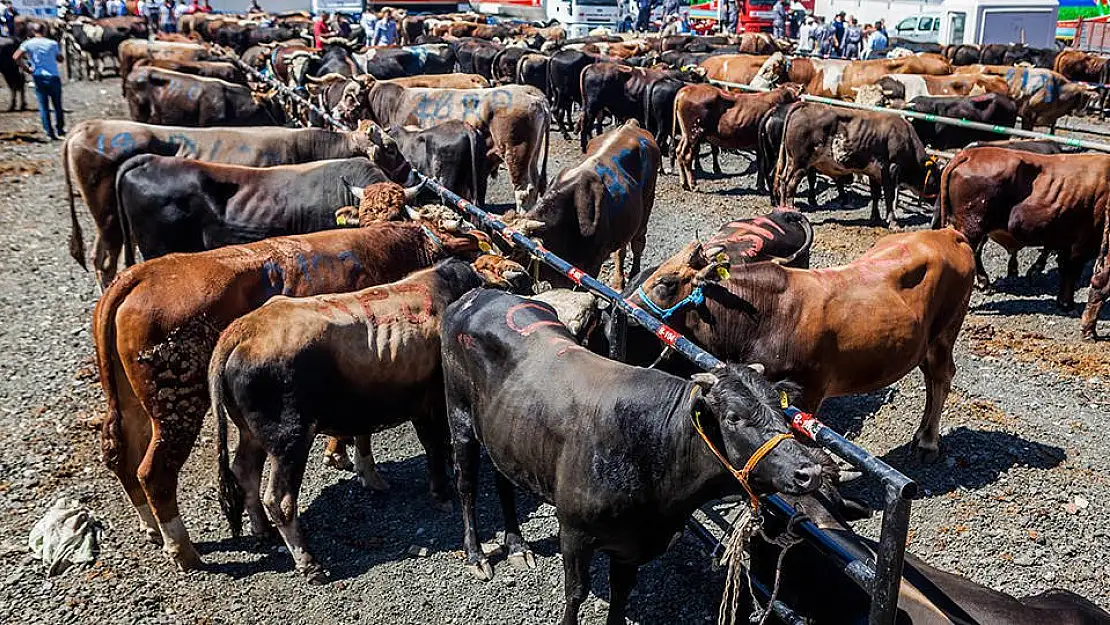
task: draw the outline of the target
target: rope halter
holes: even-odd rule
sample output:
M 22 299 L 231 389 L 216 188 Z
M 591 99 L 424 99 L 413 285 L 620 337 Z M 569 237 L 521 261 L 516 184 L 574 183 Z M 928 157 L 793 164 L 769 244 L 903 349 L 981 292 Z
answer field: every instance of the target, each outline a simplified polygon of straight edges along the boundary
M 777 434 L 763 443 L 749 458 L 742 469 L 737 470 L 707 436 L 700 422 L 700 411 L 694 410 L 692 419 L 694 428 L 709 449 L 740 484 L 749 497 L 753 511 L 758 511 L 760 507 L 759 499 L 749 482 L 751 474 L 762 459 L 781 443 L 795 437 L 790 433 L 783 433 Z M 693 393 L 697 391 L 695 386 Z
M 644 289 L 643 284 L 636 289 L 636 294 L 648 309 L 659 318 L 664 321 L 688 305 L 699 306 L 704 303 L 705 299 L 703 286 L 699 285 L 692 290 L 690 294 L 669 308 L 664 309 L 651 300 Z

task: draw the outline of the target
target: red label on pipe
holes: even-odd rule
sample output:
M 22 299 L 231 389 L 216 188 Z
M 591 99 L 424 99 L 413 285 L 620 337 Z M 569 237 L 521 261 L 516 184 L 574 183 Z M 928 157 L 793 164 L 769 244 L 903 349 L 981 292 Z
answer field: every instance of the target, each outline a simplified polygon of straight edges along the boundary
M 669 346 L 674 346 L 675 343 L 681 335 L 676 331 L 666 325 L 661 325 L 659 329 L 656 331 L 656 335 Z
M 585 274 L 583 271 L 575 267 L 571 267 L 567 272 L 567 276 L 577 284 L 581 284 L 581 280 Z
M 788 407 L 785 412 L 791 419 L 791 426 L 797 431 L 805 435 L 809 438 L 815 440 L 818 432 L 823 425 L 812 414 L 801 411 L 793 407 Z

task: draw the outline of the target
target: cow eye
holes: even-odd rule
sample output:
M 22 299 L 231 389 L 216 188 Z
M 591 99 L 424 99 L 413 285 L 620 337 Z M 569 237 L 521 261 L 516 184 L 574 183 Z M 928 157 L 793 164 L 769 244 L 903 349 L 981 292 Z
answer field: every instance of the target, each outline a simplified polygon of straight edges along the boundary
M 730 422 L 737 423 L 743 420 L 743 415 L 733 410 L 728 410 L 726 414 L 726 419 Z
M 652 288 L 653 294 L 660 299 L 665 299 L 673 296 L 676 289 L 676 281 L 670 278 L 663 278 L 656 281 L 655 285 Z

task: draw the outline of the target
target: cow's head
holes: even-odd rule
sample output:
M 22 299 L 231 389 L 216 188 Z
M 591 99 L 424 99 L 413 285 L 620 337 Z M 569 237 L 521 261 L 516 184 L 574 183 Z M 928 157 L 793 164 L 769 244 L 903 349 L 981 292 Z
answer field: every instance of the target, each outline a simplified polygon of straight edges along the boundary
M 398 221 L 411 217 L 406 206 L 414 202 L 421 189 L 422 184 L 407 188 L 393 182 L 374 183 L 364 188 L 348 184 L 348 188 L 359 202 L 358 208 L 344 207 L 335 211 L 337 226 L 366 226 L 377 221 Z
M 1077 83 L 1065 82 L 1060 89 L 1060 100 L 1065 105 L 1067 112 L 1078 117 L 1083 117 L 1091 113 L 1101 111 L 1100 100 L 1100 94 L 1096 88 Z
M 763 64 L 749 83 L 753 87 L 762 88 L 766 89 L 771 88 L 787 76 L 789 69 L 789 62 L 786 56 L 781 52 L 774 52 Z
M 351 79 L 344 85 L 338 101 L 332 110 L 332 115 L 348 125 L 359 124 L 361 120 L 367 116 L 369 107 L 368 98 L 370 90 L 375 81 L 372 76 L 366 75 Z
M 501 288 L 520 294 L 532 294 L 534 282 L 523 265 L 502 256 L 494 254 L 481 254 L 473 263 L 474 268 L 488 287 Z
M 645 280 L 630 299 L 665 321 L 675 315 L 699 307 L 704 301 L 703 290 L 706 284 L 723 280 L 728 278 L 729 259 L 722 245 L 706 249 L 700 242 L 692 242 L 659 266 L 657 270 Z
M 361 146 L 363 153 L 375 163 L 386 175 L 391 181 L 409 183 L 412 177 L 413 171 L 411 165 L 401 151 L 396 141 L 378 125 L 363 119 L 359 124 L 355 139 Z
M 797 495 L 813 492 L 821 485 L 822 467 L 814 458 L 789 432 L 783 409 L 798 393 L 798 387 L 790 382 L 781 382 L 773 386 L 762 376 L 763 366 L 728 364 L 712 373 L 700 373 L 692 376 L 691 418 L 701 431 L 707 445 L 721 453 L 733 468 L 744 467 L 755 454 L 761 454 L 747 474 L 747 486 L 754 495 L 775 492 Z

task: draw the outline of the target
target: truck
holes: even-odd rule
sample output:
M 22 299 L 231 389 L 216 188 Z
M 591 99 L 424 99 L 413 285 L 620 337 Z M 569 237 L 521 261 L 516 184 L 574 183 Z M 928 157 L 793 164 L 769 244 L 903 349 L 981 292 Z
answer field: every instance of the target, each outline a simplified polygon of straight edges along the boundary
M 773 11 L 774 5 L 778 0 L 736 0 L 738 7 L 738 32 L 768 32 L 772 30 Z M 701 32 L 715 31 L 717 22 L 720 16 L 720 0 L 692 0 L 689 9 L 691 22 L 695 24 L 695 29 Z M 800 0 L 808 14 L 812 14 L 814 7 L 814 0 Z
M 616 30 L 620 13 L 619 0 L 476 0 L 467 8 L 485 14 L 545 23 L 556 21 L 563 25 L 569 38 L 586 36 L 590 31 L 600 27 Z

